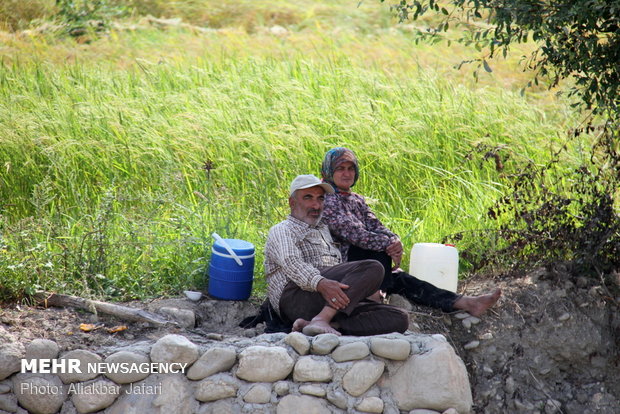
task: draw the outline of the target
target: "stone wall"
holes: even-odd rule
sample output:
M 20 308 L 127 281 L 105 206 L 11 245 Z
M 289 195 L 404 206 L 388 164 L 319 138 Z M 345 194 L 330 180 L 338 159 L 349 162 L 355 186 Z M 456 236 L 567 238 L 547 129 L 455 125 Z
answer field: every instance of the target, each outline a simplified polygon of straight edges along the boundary
M 75 350 L 59 355 L 59 347 L 55 342 L 43 339 L 34 340 L 24 348 L 21 344 L 0 344 L 0 413 L 86 413 L 101 412 L 113 414 L 149 413 L 357 413 L 469 413 L 472 408 L 472 396 L 465 366 L 442 335 L 394 334 L 371 337 L 340 337 L 330 334 L 309 337 L 297 332 L 289 334 L 265 334 L 252 338 L 228 338 L 215 336 L 198 345 L 181 335 L 169 334 L 152 343 L 143 342 L 110 353 Z M 104 364 L 104 368 L 96 372 L 68 373 L 21 373 L 21 359 L 52 359 L 80 360 L 80 366 Z M 129 371 L 136 371 L 136 367 L 152 367 L 146 372 L 107 372 L 112 365 L 130 367 Z M 169 363 L 175 363 L 174 369 L 185 367 L 184 372 L 155 373 L 153 367 L 170 367 Z

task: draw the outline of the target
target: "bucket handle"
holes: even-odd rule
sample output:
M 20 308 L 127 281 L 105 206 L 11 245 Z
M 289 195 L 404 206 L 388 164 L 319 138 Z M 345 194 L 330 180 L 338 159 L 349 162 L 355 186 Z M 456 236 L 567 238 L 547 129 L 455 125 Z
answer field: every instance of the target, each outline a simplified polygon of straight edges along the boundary
M 241 260 L 237 254 L 236 253 L 224 239 L 220 237 L 217 233 L 213 232 L 212 237 L 218 242 L 223 245 L 223 246 L 228 252 L 239 266 L 243 266 L 243 264 Z

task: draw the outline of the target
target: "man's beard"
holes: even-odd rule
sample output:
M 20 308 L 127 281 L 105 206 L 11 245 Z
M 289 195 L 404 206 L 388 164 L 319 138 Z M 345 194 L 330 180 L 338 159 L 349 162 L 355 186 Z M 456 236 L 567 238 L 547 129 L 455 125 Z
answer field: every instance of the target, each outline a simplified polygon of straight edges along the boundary
M 319 223 L 322 217 L 322 210 L 321 212 L 320 210 L 319 215 L 316 219 L 312 219 L 312 222 L 307 224 L 309 224 L 315 226 Z M 308 219 L 311 219 L 310 213 L 317 211 L 318 210 L 310 210 L 312 211 L 308 211 L 308 216 L 307 214 Z

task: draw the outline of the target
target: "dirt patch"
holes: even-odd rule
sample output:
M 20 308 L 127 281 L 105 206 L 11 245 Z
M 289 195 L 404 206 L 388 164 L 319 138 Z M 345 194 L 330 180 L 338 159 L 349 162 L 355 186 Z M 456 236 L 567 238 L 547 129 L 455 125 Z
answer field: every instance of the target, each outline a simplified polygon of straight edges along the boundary
M 65 308 L 14 305 L 0 309 L 0 333 L 4 330 L 14 339 L 25 344 L 36 338 L 43 338 L 55 341 L 63 352 L 80 348 L 94 350 L 110 347 L 120 347 L 143 341 L 154 341 L 169 333 L 181 333 L 197 343 L 203 343 L 205 337 L 236 336 L 254 336 L 262 332 L 263 326 L 248 330 L 237 327 L 240 320 L 247 316 L 255 314 L 260 304 L 254 300 L 246 301 L 219 301 L 206 299 L 195 303 L 182 297 L 176 298 L 157 299 L 148 301 L 124 303 L 122 305 L 157 312 L 163 308 L 184 309 L 192 310 L 196 316 L 196 326 L 192 328 L 183 328 L 178 326 L 154 327 L 146 323 L 121 321 L 105 314 L 95 314 L 80 310 Z M 87 332 L 80 330 L 80 324 L 93 324 L 97 329 Z M 110 334 L 108 329 L 126 325 L 124 330 Z
M 480 323 L 467 328 L 453 314 L 449 317 L 433 312 L 427 317 L 420 308 L 413 316 L 424 332 L 431 330 L 445 334 L 467 366 L 474 396 L 474 410 L 478 413 L 573 413 L 577 414 L 596 413 L 617 413 L 620 406 L 619 348 L 620 324 L 617 302 L 598 287 L 589 286 L 588 279 L 572 277 L 565 273 L 549 272 L 542 269 L 520 278 L 487 280 L 471 280 L 464 290 L 469 294 L 477 294 L 489 291 L 496 286 L 501 287 L 504 292 L 499 304 L 482 317 Z
M 450 341 L 467 366 L 474 396 L 475 413 L 616 413 L 620 403 L 619 349 L 620 325 L 617 303 L 599 288 L 591 286 L 586 279 L 541 270 L 520 278 L 487 280 L 472 279 L 467 282 L 464 293 L 475 294 L 489 291 L 498 285 L 504 292 L 499 304 L 482 317 L 480 322 L 467 327 L 455 316 L 422 307 L 412 306 L 397 296 L 391 298 L 392 303 L 409 309 L 411 316 L 411 330 L 423 333 L 441 333 Z M 0 331 L 25 344 L 36 338 L 46 338 L 56 341 L 63 352 L 79 348 L 99 351 L 105 355 L 110 350 L 146 341 L 151 342 L 169 333 L 182 333 L 197 344 L 227 336 L 252 337 L 263 332 L 263 324 L 249 330 L 237 327 L 240 320 L 257 312 L 260 301 L 231 302 L 205 299 L 195 303 L 182 297 L 124 304 L 156 312 L 163 307 L 192 310 L 196 316 L 196 325 L 192 328 L 170 327 L 154 328 L 142 323 L 129 323 L 106 316 L 76 310 L 13 305 L 0 310 Z M 80 323 L 94 324 L 100 328 L 90 332 L 80 331 Z M 110 334 L 105 328 L 126 325 L 126 330 Z

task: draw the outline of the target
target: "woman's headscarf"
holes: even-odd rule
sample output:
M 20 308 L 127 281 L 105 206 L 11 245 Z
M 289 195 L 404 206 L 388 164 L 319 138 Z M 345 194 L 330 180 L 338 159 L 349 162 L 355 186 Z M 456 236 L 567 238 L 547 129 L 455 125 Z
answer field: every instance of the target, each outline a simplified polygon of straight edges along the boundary
M 324 181 L 329 183 L 338 191 L 337 187 L 333 180 L 333 175 L 336 168 L 343 163 L 349 161 L 353 163 L 355 171 L 354 181 L 352 187 L 356 183 L 359 177 L 359 170 L 357 158 L 352 150 L 342 147 L 337 147 L 330 150 L 326 153 L 322 164 L 321 173 Z

